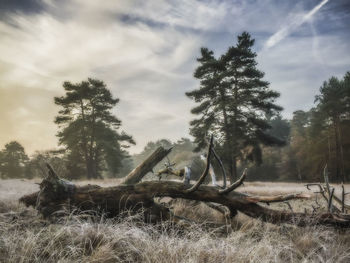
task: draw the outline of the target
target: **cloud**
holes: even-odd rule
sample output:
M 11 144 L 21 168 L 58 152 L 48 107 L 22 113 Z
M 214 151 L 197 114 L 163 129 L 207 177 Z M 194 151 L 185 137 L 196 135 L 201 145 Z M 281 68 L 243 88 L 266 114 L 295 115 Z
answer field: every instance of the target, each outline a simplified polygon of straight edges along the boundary
M 323 82 L 332 76 L 342 77 L 349 69 L 350 55 L 348 51 L 349 45 L 337 36 L 327 35 L 317 35 L 317 42 L 323 43 L 317 47 L 317 52 L 315 50 L 314 36 L 301 37 L 296 36 L 290 37 L 284 41 L 283 45 L 277 45 L 273 48 L 259 52 L 258 59 L 259 65 L 266 73 L 266 79 L 271 83 L 270 87 L 281 92 L 281 97 L 278 102 L 285 108 L 284 116 L 288 117 L 292 117 L 292 112 L 298 109 L 308 110 L 313 106 L 314 98 Z
M 185 64 L 192 60 L 199 47 L 199 39 L 194 35 L 188 35 L 170 28 L 163 30 L 151 27 L 143 23 L 128 25 L 103 14 L 111 9 L 99 8 L 92 2 L 70 19 L 56 17 L 49 13 L 44 13 L 33 16 L 13 15 L 16 26 L 0 22 L 0 30 L 3 37 L 0 41 L 1 87 L 5 95 L 0 97 L 0 102 L 9 117 L 3 118 L 1 126 L 8 126 L 0 140 L 0 144 L 6 143 L 10 134 L 24 142 L 27 149 L 31 152 L 35 149 L 42 149 L 55 143 L 55 125 L 52 123 L 57 110 L 54 106 L 38 115 L 36 110 L 26 104 L 20 104 L 25 98 L 36 102 L 44 108 L 52 104 L 54 95 L 63 94 L 62 83 L 66 80 L 77 82 L 91 76 L 104 80 L 115 96 L 122 98 L 120 105 L 114 112 L 123 120 L 123 129 L 134 136 L 139 145 L 133 150 L 140 150 L 147 141 L 160 135 L 164 137 L 177 138 L 187 134 L 187 121 L 182 117 L 190 114 L 180 113 L 178 107 L 189 110 L 190 104 L 185 105 L 184 92 L 193 82 L 191 74 L 184 75 L 182 71 Z M 44 131 L 53 143 L 49 144 L 44 140 L 37 139 L 30 144 L 30 140 L 42 136 L 36 132 L 42 127 L 44 121 L 50 129 Z M 11 116 L 18 108 L 29 114 L 21 117 L 19 122 Z M 24 90 L 22 100 L 17 100 L 19 91 Z M 38 89 L 46 91 L 46 96 L 33 91 Z M 11 100 L 12 104 L 3 104 L 5 100 Z M 27 129 L 28 125 L 38 128 Z M 182 128 L 161 128 L 165 126 Z M 53 4 L 52 9 L 59 8 Z M 40 122 L 32 122 L 40 118 Z M 19 129 L 10 128 L 15 126 Z
M 310 11 L 304 14 L 299 14 L 294 17 L 293 18 L 287 25 L 285 25 L 268 39 L 265 44 L 266 49 L 270 48 L 274 46 L 285 38 L 299 27 L 304 23 L 312 18 L 312 16 L 316 14 L 329 0 L 324 0 L 316 6 Z
M 20 12 L 22 13 L 31 14 L 41 12 L 45 9 L 45 4 L 43 1 L 39 0 L 10 0 L 8 1 L 1 1 L 0 4 L 0 20 L 4 20 L 6 17 L 8 20 L 9 16 L 8 15 L 12 13 L 16 13 Z
M 43 0 L 38 7 L 31 12 L 6 11 L 7 16 L 0 21 L 0 147 L 12 139 L 19 139 L 28 151 L 51 148 L 57 145 L 56 133 L 58 128 L 52 123 L 58 109 L 53 103 L 53 97 L 63 94 L 62 81 L 80 82 L 90 76 L 104 80 L 115 96 L 121 99 L 114 112 L 123 122 L 122 129 L 135 137 L 137 145 L 131 148 L 132 152 L 140 151 L 148 141 L 166 137 L 173 140 L 188 136 L 189 122 L 192 118 L 189 110 L 194 105 L 183 93 L 199 86 L 193 75 L 200 46 L 207 46 L 219 55 L 235 42 L 236 35 L 247 29 L 255 37 L 260 69 L 266 72 L 266 79 L 271 82 L 271 87 L 283 93 L 279 103 L 286 108 L 287 115 L 298 108 L 310 106 L 321 82 L 333 75 L 343 75 L 350 62 L 348 52 L 349 40 L 343 20 L 346 15 L 336 16 L 335 11 L 327 11 L 336 1 L 330 1 L 310 22 L 291 29 L 284 37 L 283 44 L 267 50 L 262 47 L 270 36 L 274 34 L 288 16 L 293 21 L 297 14 L 307 14 L 311 8 L 305 5 L 305 1 L 279 1 L 275 0 L 255 1 L 176 0 L 172 1 L 110 0 L 102 1 L 75 0 L 67 1 Z M 335 36 L 326 32 L 338 32 Z

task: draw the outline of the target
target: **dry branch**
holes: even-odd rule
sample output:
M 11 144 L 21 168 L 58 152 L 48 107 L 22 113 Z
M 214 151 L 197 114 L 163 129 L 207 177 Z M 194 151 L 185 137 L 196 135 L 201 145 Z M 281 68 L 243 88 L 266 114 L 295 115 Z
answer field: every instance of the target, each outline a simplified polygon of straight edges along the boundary
M 243 172 L 242 176 L 235 182 L 231 184 L 228 188 L 220 190 L 219 193 L 222 194 L 226 194 L 232 191 L 237 188 L 241 185 L 242 185 L 246 177 L 247 173 L 247 169 L 246 168 Z
M 191 187 L 188 189 L 186 189 L 186 192 L 189 193 L 196 191 L 200 185 L 204 182 L 205 177 L 208 175 L 210 166 L 210 160 L 212 152 L 211 150 L 213 146 L 213 136 L 211 136 L 210 143 L 208 149 L 206 165 L 206 167 L 203 173 L 200 177 L 198 181 Z
M 168 149 L 165 149 L 161 146 L 155 150 L 149 157 L 126 176 L 123 182 L 123 184 L 134 184 L 140 182 L 143 177 L 149 172 L 151 172 L 154 166 L 155 166 L 164 158 L 171 152 L 172 148 Z
M 270 196 L 248 196 L 247 199 L 248 200 L 251 202 L 252 202 L 259 203 L 257 202 L 264 203 L 284 202 L 286 201 L 298 199 L 307 199 L 311 198 L 311 195 L 303 193 L 297 193 L 293 194 L 280 195 Z
M 324 184 L 323 186 L 321 183 L 314 183 L 306 184 L 307 189 L 311 191 L 310 187 L 313 186 L 317 186 L 319 189 L 319 191 L 313 193 L 318 193 L 322 195 L 323 199 L 324 198 L 328 205 L 328 211 L 333 212 L 340 213 L 344 213 L 348 210 L 350 210 L 350 205 L 346 204 L 345 201 L 345 196 L 350 193 L 345 193 L 344 185 L 343 182 L 341 186 L 342 188 L 342 195 L 340 199 L 335 193 L 335 189 L 329 185 L 329 180 L 327 166 L 327 164 L 323 170 Z M 334 201 L 339 205 L 342 206 L 339 208 L 333 204 L 333 200 Z
M 227 184 L 227 177 L 225 169 L 223 164 L 220 158 L 217 154 L 213 148 L 212 151 L 212 152 L 215 158 L 219 164 L 222 174 L 223 178 L 223 188 L 226 188 Z
M 65 207 L 78 208 L 81 210 L 91 210 L 104 212 L 109 216 L 115 216 L 125 210 L 130 209 L 136 210 L 143 208 L 150 211 L 154 206 L 153 197 L 164 197 L 181 198 L 206 202 L 212 202 L 226 206 L 230 209 L 237 210 L 251 217 L 260 219 L 264 221 L 276 224 L 283 223 L 290 223 L 300 226 L 304 226 L 310 223 L 336 226 L 341 227 L 350 227 L 350 218 L 340 215 L 336 215 L 329 213 L 317 215 L 311 215 L 303 213 L 295 213 L 270 209 L 256 204 L 257 199 L 252 202 L 249 196 L 236 192 L 232 192 L 226 195 L 221 195 L 216 187 L 200 185 L 195 192 L 188 192 L 186 186 L 178 182 L 169 181 L 165 183 L 157 181 L 150 181 L 132 185 L 120 185 L 112 187 L 100 188 L 96 188 L 88 190 L 76 186 L 73 192 L 66 192 L 62 191 L 65 187 L 61 185 L 56 185 L 58 186 L 56 191 L 62 193 L 58 197 L 53 188 L 49 189 L 51 194 L 37 196 L 40 200 L 40 205 L 36 208 L 46 216 Z M 34 197 L 31 195 L 22 197 L 21 201 L 27 205 L 31 205 L 35 206 Z M 167 218 L 163 211 L 156 211 L 158 217 Z M 47 187 L 43 192 L 47 191 Z
M 338 204 L 342 206 L 341 210 L 343 211 L 341 212 L 345 212 L 342 210 L 350 210 L 350 205 L 346 204 L 345 201 L 345 195 L 348 193 L 342 193 L 342 197 L 341 199 L 334 194 L 333 195 L 333 200 L 338 203 Z M 342 187 L 344 187 L 343 185 Z
M 119 215 L 125 210 L 138 211 L 144 211 L 145 219 L 150 222 L 155 222 L 161 220 L 168 220 L 174 217 L 169 209 L 155 202 L 153 198 L 162 197 L 181 198 L 205 202 L 211 206 L 213 202 L 216 208 L 223 211 L 220 206 L 227 207 L 233 216 L 239 211 L 251 217 L 275 224 L 288 223 L 300 226 L 311 224 L 318 224 L 350 228 L 350 216 L 341 214 L 334 214 L 330 213 L 320 214 L 296 213 L 297 212 L 275 210 L 259 205 L 258 203 L 282 202 L 289 200 L 311 197 L 304 194 L 295 194 L 272 196 L 252 196 L 234 191 L 239 186 L 243 183 L 246 176 L 246 171 L 242 174 L 241 178 L 226 189 L 222 190 L 214 186 L 201 185 L 208 172 L 213 141 L 212 138 L 208 149 L 207 166 L 200 179 L 194 185 L 189 186 L 179 182 L 169 181 L 151 181 L 138 183 L 148 171 L 170 152 L 170 150 L 158 149 L 145 162 L 141 164 L 131 173 L 127 177 L 123 184 L 111 187 L 102 187 L 89 185 L 85 186 L 77 186 L 67 181 L 60 179 L 50 167 L 48 175 L 41 183 L 39 192 L 22 197 L 20 201 L 35 208 L 45 216 L 50 216 L 63 209 L 100 212 L 112 217 Z

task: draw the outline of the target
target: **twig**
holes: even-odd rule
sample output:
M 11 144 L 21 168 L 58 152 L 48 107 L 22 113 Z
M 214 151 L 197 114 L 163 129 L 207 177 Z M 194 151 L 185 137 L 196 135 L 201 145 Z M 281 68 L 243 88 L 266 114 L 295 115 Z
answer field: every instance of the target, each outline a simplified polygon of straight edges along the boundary
M 328 210 L 331 214 L 333 212 L 333 208 L 332 201 L 334 193 L 334 190 L 336 189 L 332 188 L 329 198 L 328 206 Z
M 287 201 L 283 202 L 286 204 L 287 204 L 287 205 L 291 211 L 293 213 L 294 213 L 293 209 L 289 202 Z

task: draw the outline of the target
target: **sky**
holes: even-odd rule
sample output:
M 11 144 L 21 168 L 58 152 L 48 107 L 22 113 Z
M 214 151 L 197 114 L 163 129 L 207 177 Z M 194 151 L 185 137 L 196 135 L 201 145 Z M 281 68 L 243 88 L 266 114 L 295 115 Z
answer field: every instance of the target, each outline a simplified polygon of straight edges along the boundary
M 307 110 L 313 106 L 314 98 L 323 82 L 333 76 L 342 77 L 350 68 L 350 0 L 208 0 L 204 1 L 186 0 L 117 0 L 0 0 L 0 149 L 11 140 L 18 140 L 30 155 L 36 150 L 44 150 L 56 148 L 58 127 L 52 122 L 59 109 L 53 104 L 53 98 L 64 94 L 62 85 L 63 81 L 79 82 L 89 77 L 101 79 L 120 101 L 114 112 L 122 121 L 122 130 L 133 136 L 137 144 L 129 149 L 133 153 L 140 152 L 148 141 L 165 138 L 175 141 L 183 137 L 189 137 L 189 121 L 195 117 L 190 114 L 193 103 L 184 93 L 199 87 L 199 82 L 193 78 L 193 72 L 197 65 L 200 47 L 208 47 L 219 57 L 228 47 L 236 44 L 237 35 L 247 30 L 256 41 L 254 49 L 257 53 L 258 69 L 265 71 L 265 80 L 269 81 L 271 88 L 280 92 L 281 96 L 276 102 L 284 108 L 283 117 L 290 118 L 295 110 Z

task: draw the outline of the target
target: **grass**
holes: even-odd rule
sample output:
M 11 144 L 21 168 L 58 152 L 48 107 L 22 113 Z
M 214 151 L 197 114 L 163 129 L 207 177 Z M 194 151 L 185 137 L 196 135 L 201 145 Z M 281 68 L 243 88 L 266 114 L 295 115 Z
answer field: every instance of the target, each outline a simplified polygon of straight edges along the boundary
M 22 195 L 36 190 L 35 180 L 28 181 L 14 180 L 5 180 L 0 182 L 0 262 L 169 262 L 325 262 L 350 262 L 350 231 L 341 231 L 323 227 L 310 226 L 303 228 L 286 225 L 275 226 L 252 219 L 240 214 L 232 221 L 230 228 L 216 229 L 209 229 L 202 224 L 196 223 L 189 225 L 172 225 L 166 222 L 158 225 L 149 225 L 142 223 L 141 215 L 113 219 L 106 219 L 102 217 L 91 217 L 87 218 L 82 215 L 70 215 L 57 221 L 49 222 L 42 219 L 37 215 L 35 210 L 26 208 L 17 203 L 17 199 Z M 184 200 L 178 200 L 173 204 L 175 213 L 188 217 L 197 222 L 222 222 L 223 218 L 219 213 L 209 208 L 204 204 L 200 204 Z M 239 190 L 256 194 L 284 193 L 297 190 L 305 190 L 301 185 L 272 183 L 267 188 L 265 183 L 248 183 Z M 290 204 L 297 210 L 302 210 L 305 206 L 310 208 L 310 201 L 294 201 Z M 278 204 L 278 209 L 289 209 L 285 204 Z M 104 186 L 116 184 L 114 181 L 104 182 Z

